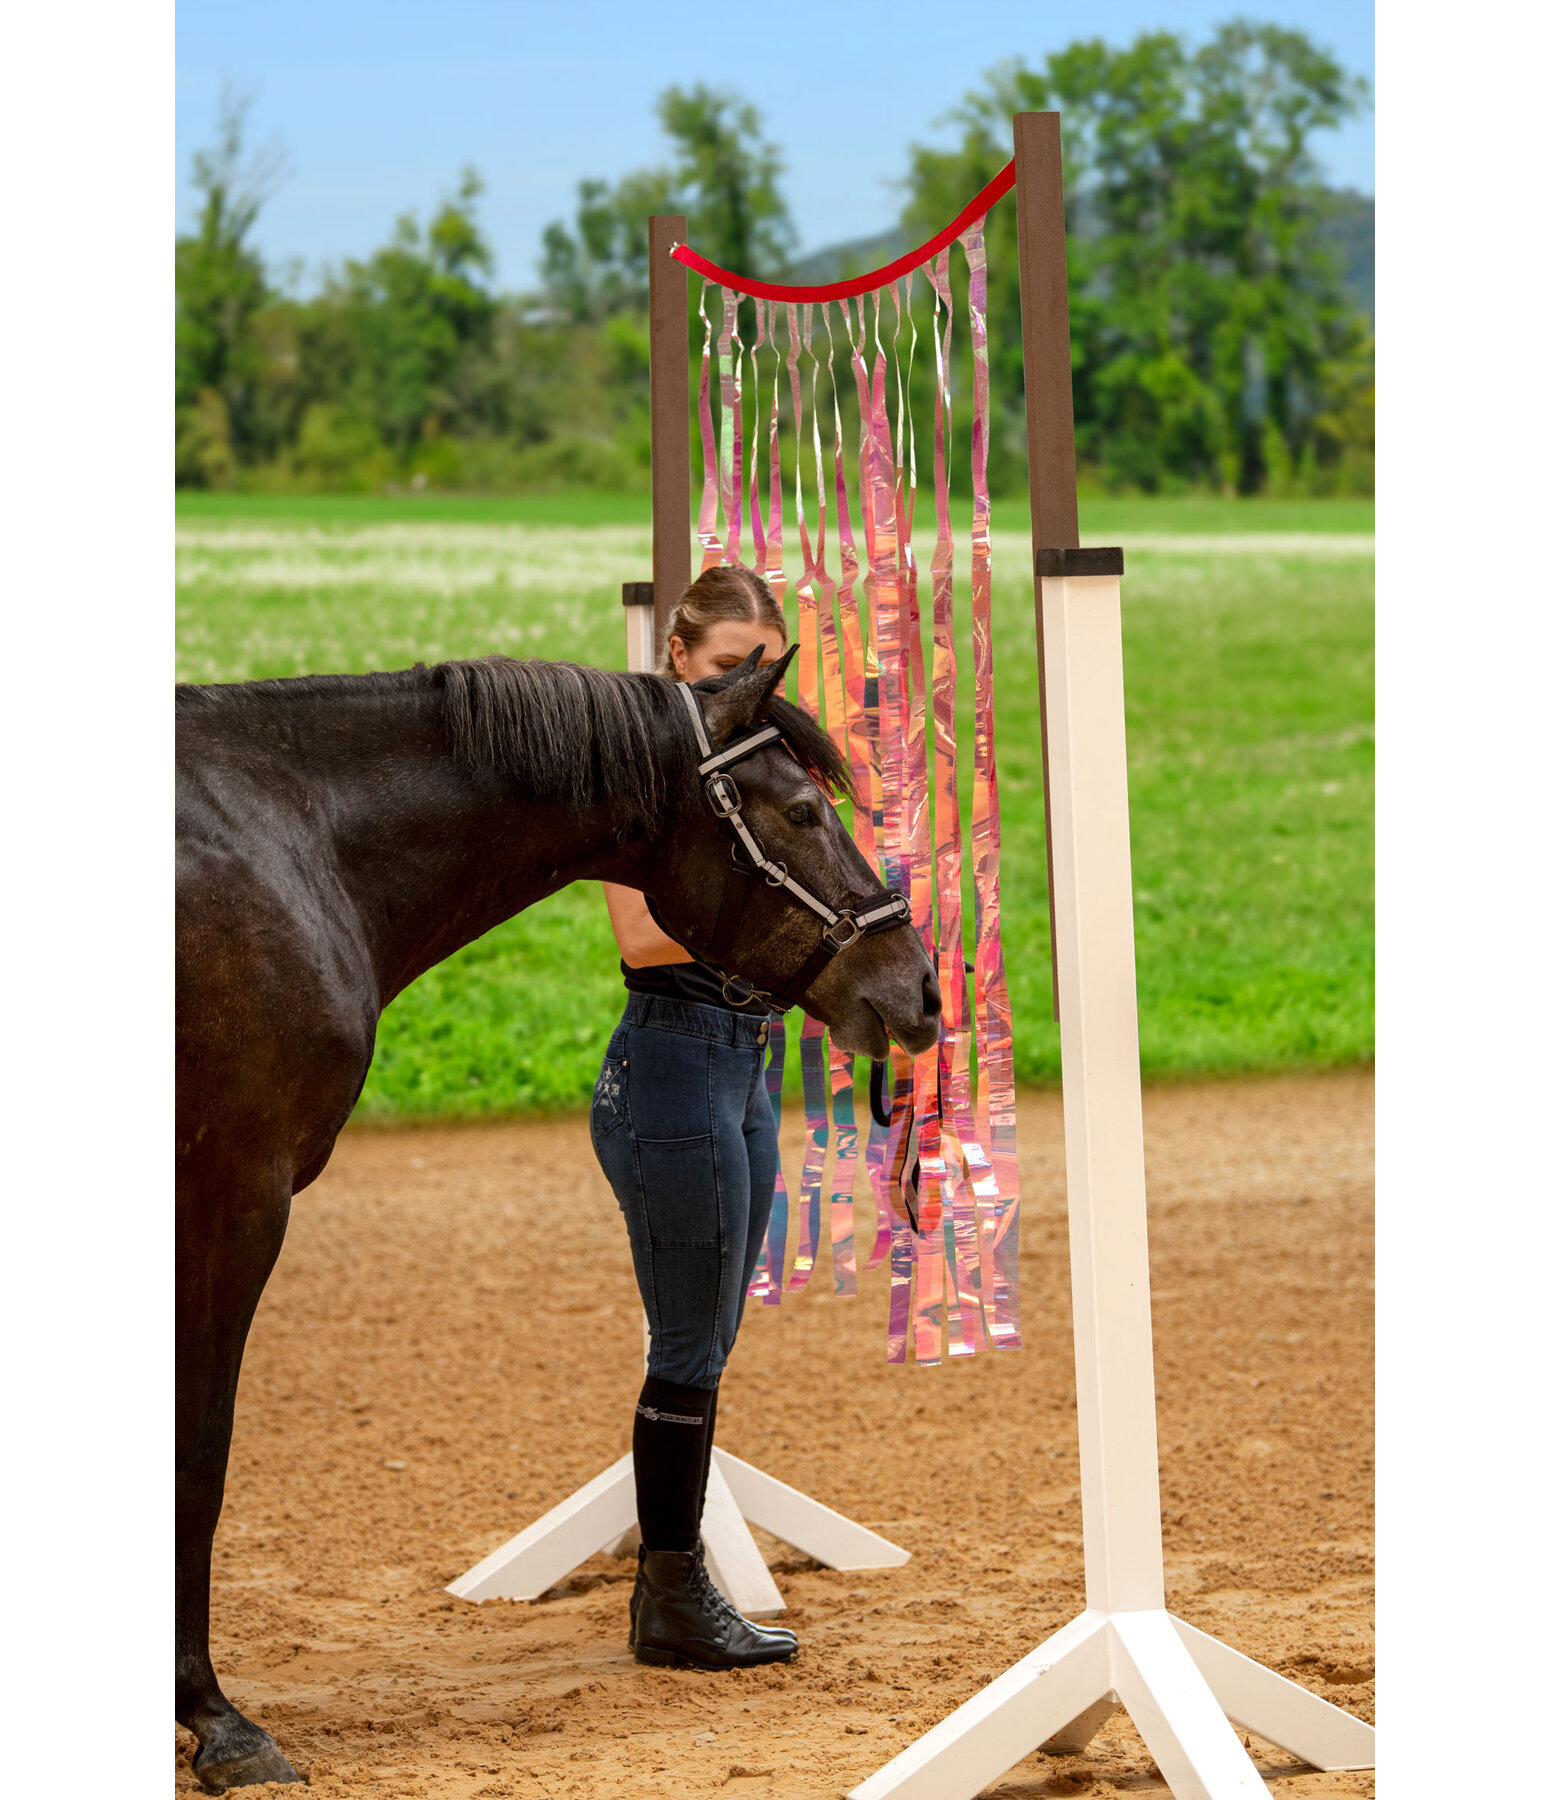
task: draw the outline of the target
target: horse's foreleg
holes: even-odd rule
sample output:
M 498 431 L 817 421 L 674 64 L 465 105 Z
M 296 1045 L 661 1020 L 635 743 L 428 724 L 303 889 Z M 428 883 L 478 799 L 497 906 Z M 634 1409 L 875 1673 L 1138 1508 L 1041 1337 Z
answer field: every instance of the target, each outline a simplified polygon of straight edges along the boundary
M 209 1656 L 209 1595 L 212 1541 L 221 1510 L 237 1386 L 245 1340 L 262 1290 L 282 1244 L 289 1206 L 289 1189 L 266 1178 L 241 1192 L 188 1183 L 178 1198 L 177 1330 L 176 1716 L 200 1741 L 193 1768 L 213 1793 L 269 1781 L 294 1782 L 301 1780 L 269 1735 L 242 1715 L 222 1693 Z

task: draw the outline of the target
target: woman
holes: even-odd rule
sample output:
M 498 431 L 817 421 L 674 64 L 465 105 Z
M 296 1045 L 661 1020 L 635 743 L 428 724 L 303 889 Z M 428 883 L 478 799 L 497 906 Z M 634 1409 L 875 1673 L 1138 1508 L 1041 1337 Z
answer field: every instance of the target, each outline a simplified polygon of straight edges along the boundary
M 603 884 L 629 999 L 607 1049 L 590 1113 L 594 1148 L 624 1213 L 650 1336 L 647 1375 L 635 1410 L 633 1456 L 641 1546 L 631 1613 L 631 1643 L 640 1662 L 732 1669 L 788 1659 L 798 1647 L 793 1632 L 760 1627 L 741 1617 L 709 1581 L 698 1531 L 708 1477 L 719 1379 L 736 1334 L 771 1208 L 777 1160 L 776 1128 L 763 1077 L 769 1020 L 757 1003 L 736 1007 L 724 997 L 722 978 L 660 930 L 638 890 Z M 710 568 L 685 590 L 668 621 L 667 653 L 658 672 L 688 683 L 727 673 L 760 648 L 766 665 L 785 650 L 785 622 L 765 582 L 742 566 Z

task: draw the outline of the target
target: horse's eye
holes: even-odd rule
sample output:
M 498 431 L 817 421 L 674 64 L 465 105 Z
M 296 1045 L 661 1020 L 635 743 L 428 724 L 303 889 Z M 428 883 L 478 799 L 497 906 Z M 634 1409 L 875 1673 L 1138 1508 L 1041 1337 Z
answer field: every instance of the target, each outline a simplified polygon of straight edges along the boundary
M 788 820 L 795 825 L 807 825 L 813 823 L 815 819 L 814 809 L 806 803 L 797 803 L 788 809 L 787 814 Z

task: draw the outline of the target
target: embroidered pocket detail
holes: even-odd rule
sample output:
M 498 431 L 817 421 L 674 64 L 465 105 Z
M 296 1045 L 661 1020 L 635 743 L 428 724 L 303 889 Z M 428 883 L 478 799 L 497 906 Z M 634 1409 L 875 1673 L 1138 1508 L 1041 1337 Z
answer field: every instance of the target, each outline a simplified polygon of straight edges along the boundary
M 625 1076 L 628 1066 L 627 1059 L 616 1060 L 608 1059 L 603 1063 L 594 1092 L 592 1104 L 592 1127 L 595 1138 L 606 1136 L 623 1121 L 625 1105 Z

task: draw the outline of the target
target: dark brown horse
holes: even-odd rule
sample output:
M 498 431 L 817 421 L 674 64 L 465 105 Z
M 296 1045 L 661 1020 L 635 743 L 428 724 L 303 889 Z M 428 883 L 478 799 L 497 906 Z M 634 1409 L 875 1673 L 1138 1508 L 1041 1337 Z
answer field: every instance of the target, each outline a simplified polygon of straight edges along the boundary
M 224 1697 L 208 1655 L 209 1581 L 245 1336 L 284 1235 L 292 1197 L 321 1173 L 365 1082 L 381 1009 L 425 970 L 517 912 L 575 880 L 608 880 L 645 891 L 668 930 L 691 948 L 708 948 L 732 862 L 732 836 L 702 795 L 692 721 L 665 679 L 493 658 L 385 674 L 271 681 L 178 690 L 177 1716 L 200 1740 L 194 1768 L 211 1791 L 297 1777 L 277 1744 Z M 786 660 L 761 671 L 754 660 L 700 691 L 715 746 L 767 719 L 782 736 L 736 766 L 744 816 L 767 856 L 835 910 L 879 897 L 878 882 L 843 829 L 825 791 L 845 786 L 845 768 L 818 727 L 777 696 Z M 914 1053 L 935 1040 L 941 997 L 922 943 L 907 927 L 851 943 L 813 979 L 805 1003 L 843 1046 L 878 1058 L 891 1037 Z M 754 880 L 720 963 L 772 992 L 810 963 L 822 921 L 779 888 Z

